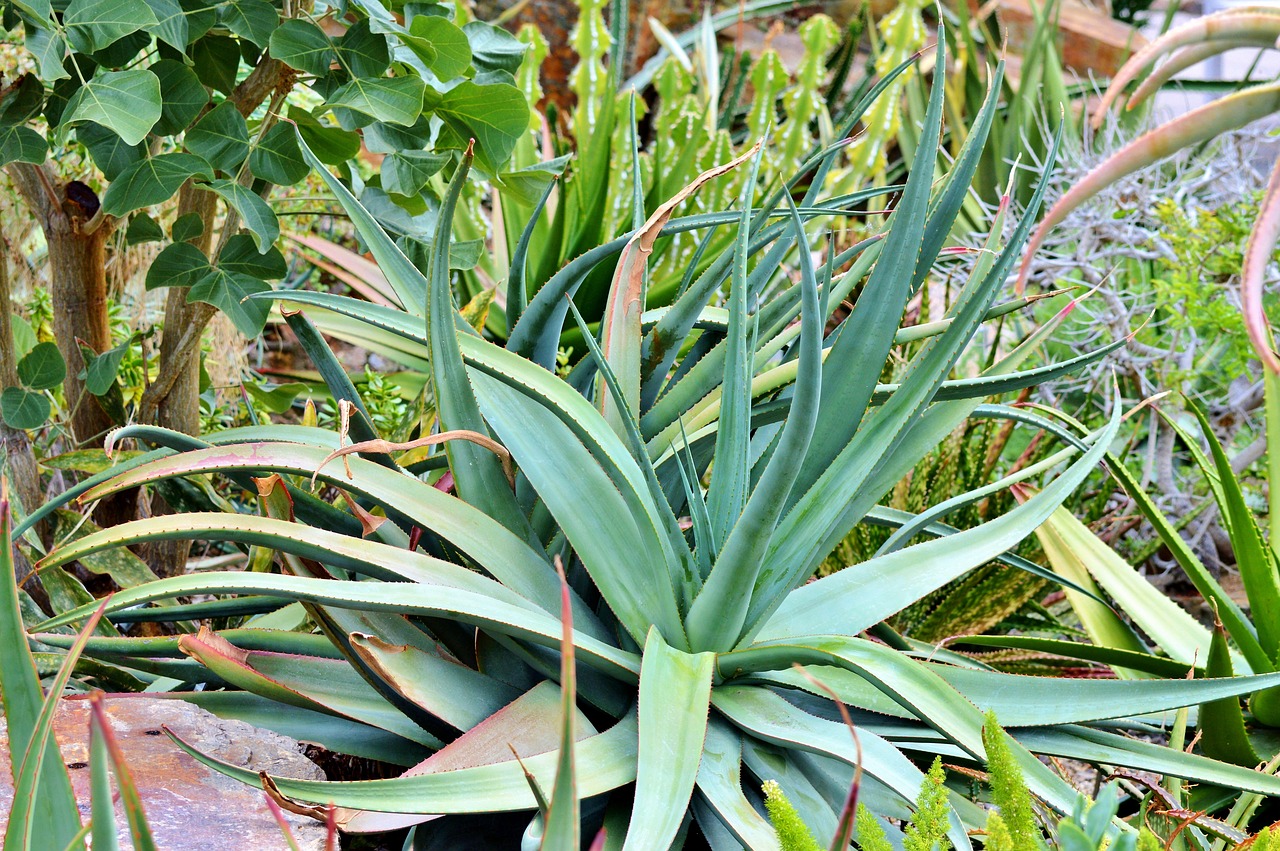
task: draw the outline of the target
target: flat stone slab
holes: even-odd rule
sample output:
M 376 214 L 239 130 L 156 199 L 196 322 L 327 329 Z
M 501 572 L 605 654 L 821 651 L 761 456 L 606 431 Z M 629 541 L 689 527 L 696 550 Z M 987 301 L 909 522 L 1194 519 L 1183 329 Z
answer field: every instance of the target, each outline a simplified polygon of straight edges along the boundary
M 325 780 L 324 772 L 302 754 L 300 744 L 288 737 L 238 721 L 224 720 L 185 701 L 137 696 L 106 697 L 104 705 L 136 784 L 157 845 L 163 851 L 278 851 L 288 851 L 289 846 L 265 802 L 264 793 L 204 766 L 177 747 L 161 729 L 163 725 L 203 752 L 237 766 L 295 779 Z M 55 717 L 54 732 L 74 786 L 83 820 L 89 819 L 89 702 L 63 699 Z M 13 797 L 12 776 L 7 730 L 0 718 L 0 834 L 5 824 Z M 324 847 L 325 827 L 312 819 L 286 813 L 295 840 L 303 851 L 318 851 Z M 132 848 L 123 809 L 116 803 L 121 848 Z

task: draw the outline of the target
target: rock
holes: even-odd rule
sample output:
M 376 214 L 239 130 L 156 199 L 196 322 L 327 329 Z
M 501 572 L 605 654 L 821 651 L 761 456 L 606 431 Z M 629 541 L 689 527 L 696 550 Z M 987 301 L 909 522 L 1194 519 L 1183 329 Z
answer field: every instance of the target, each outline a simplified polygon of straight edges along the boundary
M 223 720 L 183 700 L 154 698 L 146 695 L 115 695 L 104 702 L 113 729 L 133 775 L 158 848 L 162 851 L 287 851 L 289 845 L 267 807 L 262 792 L 204 766 L 179 749 L 161 730 L 162 724 L 199 750 L 235 765 L 295 779 L 325 780 L 324 773 L 301 753 L 299 744 L 290 738 L 234 720 Z M 83 818 L 89 819 L 89 702 L 81 699 L 63 699 L 55 718 L 54 731 L 75 790 Z M 13 792 L 7 729 L 0 719 L 0 833 L 10 811 Z M 302 851 L 318 851 L 324 847 L 325 828 L 307 817 L 286 814 L 295 840 Z M 121 848 L 132 848 L 122 807 L 116 803 Z

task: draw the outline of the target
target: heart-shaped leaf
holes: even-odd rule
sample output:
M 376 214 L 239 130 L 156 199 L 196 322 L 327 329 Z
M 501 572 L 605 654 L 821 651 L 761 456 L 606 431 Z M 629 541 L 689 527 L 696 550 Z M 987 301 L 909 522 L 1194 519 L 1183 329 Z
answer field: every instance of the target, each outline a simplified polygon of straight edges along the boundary
M 114 131 L 129 145 L 135 145 L 143 141 L 159 120 L 162 112 L 159 78 L 151 71 L 143 69 L 122 71 L 102 72 L 74 92 L 62 114 L 62 125 L 69 126 L 88 121 L 96 122 Z
M 172 135 L 185 131 L 209 101 L 207 92 L 194 71 L 179 61 L 164 58 L 150 67 L 159 79 L 162 97 L 161 117 L 153 129 L 157 134 Z
M 187 149 L 205 159 L 214 169 L 226 173 L 235 173 L 249 152 L 249 139 L 247 125 L 244 118 L 234 104 L 226 100 L 205 115 L 186 133 L 185 142 Z
M 358 134 L 333 126 L 324 125 L 309 113 L 302 109 L 290 107 L 289 118 L 294 121 L 303 140 L 322 163 L 333 165 L 338 165 L 356 156 L 360 151 L 361 139 Z
M 298 70 L 320 77 L 327 75 L 335 58 L 334 47 L 328 36 L 315 24 L 297 19 L 291 19 L 284 22 L 271 34 L 269 48 L 271 56 Z
M 51 410 L 50 403 L 42 394 L 28 391 L 19 387 L 8 387 L 0 395 L 0 414 L 6 424 L 12 428 L 27 430 L 39 428 L 48 418 Z
M 219 21 L 234 33 L 261 48 L 266 48 L 274 31 L 279 24 L 279 13 L 273 5 L 265 0 L 231 0 L 220 8 Z
M 259 253 L 252 237 L 245 234 L 236 234 L 228 240 L 219 257 L 218 265 L 221 269 L 265 280 L 271 280 L 283 278 L 287 272 L 287 264 L 278 248 L 272 245 L 266 253 Z
M 386 37 L 381 34 L 372 32 L 368 21 L 363 19 L 351 26 L 335 45 L 340 63 L 348 72 L 356 77 L 376 77 L 384 73 L 390 64 L 390 54 Z
M 479 21 L 472 21 L 463 26 L 462 30 L 469 41 L 472 55 L 472 62 L 478 71 L 500 71 L 515 74 L 523 60 L 528 46 L 500 27 Z
M 150 6 L 143 0 L 71 0 L 64 13 L 63 20 L 69 42 L 77 52 L 89 54 L 102 50 L 125 36 L 159 23 Z
M 137 209 L 161 203 L 173 196 L 184 181 L 193 176 L 212 178 L 212 172 L 207 162 L 200 157 L 184 153 L 170 153 L 147 158 L 127 168 L 111 183 L 102 199 L 103 210 L 107 215 L 121 216 Z
M 185 52 L 191 34 L 187 15 L 182 6 L 177 0 L 145 0 L 157 20 L 157 24 L 146 27 L 147 31 L 153 34 L 160 40 L 177 50 Z
M 264 200 L 248 188 L 233 181 L 220 179 L 212 181 L 203 187 L 220 195 L 240 216 L 243 224 L 251 233 L 260 253 L 266 253 L 279 236 L 279 225 L 275 214 Z
M 263 281 L 235 272 L 214 268 L 191 287 L 187 296 L 187 302 L 205 302 L 218 308 L 230 318 L 238 330 L 247 337 L 253 338 L 259 335 L 265 325 L 270 309 L 270 301 L 249 298 L 252 294 L 269 291 L 271 287 Z
M 249 156 L 249 167 L 254 176 L 275 184 L 285 186 L 292 185 L 304 179 L 310 172 L 298 146 L 297 135 L 289 125 L 280 123 L 270 128 L 252 149 Z
M 475 139 L 477 144 L 475 154 L 477 165 L 493 175 L 509 158 L 519 136 L 528 125 L 529 117 L 528 103 L 518 88 L 504 84 L 480 85 L 467 81 L 445 92 L 437 104 L 427 103 L 453 134 L 452 144 L 465 149 L 468 139 Z
M 181 214 L 174 222 L 171 228 L 171 241 L 176 243 L 185 242 L 190 242 L 202 236 L 205 225 L 202 216 L 195 211 Z
M 355 78 L 334 92 L 329 101 L 330 106 L 343 106 L 385 122 L 406 126 L 413 125 L 422 113 L 426 86 L 420 78 L 414 75 L 394 78 Z M 513 89 L 524 104 L 523 95 Z M 527 106 L 525 114 L 527 123 Z
M 21 126 L 10 126 L 0 130 L 0 167 L 13 162 L 42 163 L 46 158 L 49 149 L 45 138 L 33 129 Z
M 153 262 L 147 273 L 145 285 L 147 290 L 173 286 L 190 287 L 208 273 L 211 267 L 205 255 L 195 246 L 185 242 L 176 242 L 163 249 Z
M 130 246 L 163 240 L 164 236 L 163 230 L 155 220 L 146 214 L 135 214 L 130 218 L 125 237 L 126 244 Z
M 391 154 L 384 158 L 381 171 L 383 189 L 390 193 L 401 195 L 417 195 L 423 188 L 429 179 L 448 163 L 450 155 L 419 151 L 404 151 Z
M 76 138 L 88 151 L 94 162 L 109 181 L 115 181 L 126 169 L 143 161 L 146 156 L 146 148 L 144 144 L 128 145 L 114 131 L 95 123 L 86 123 L 77 129 Z
M 56 344 L 52 342 L 44 342 L 37 345 L 24 357 L 17 364 L 18 379 L 31 390 L 45 390 L 58 386 L 66 378 L 66 364 Z
M 433 73 L 442 80 L 450 80 L 463 74 L 472 64 L 472 52 L 470 43 L 462 30 L 444 17 L 423 15 L 417 15 L 409 25 L 410 36 L 427 41 L 434 49 L 435 59 L 427 63 Z

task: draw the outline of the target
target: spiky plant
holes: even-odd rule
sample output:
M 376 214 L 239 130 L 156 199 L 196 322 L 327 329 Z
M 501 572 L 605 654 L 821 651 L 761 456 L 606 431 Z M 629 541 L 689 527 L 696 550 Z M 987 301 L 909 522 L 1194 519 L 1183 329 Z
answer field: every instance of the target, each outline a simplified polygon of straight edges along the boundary
M 199 759 L 301 808 L 333 801 L 347 830 L 448 829 L 438 816 L 509 812 L 525 817 L 492 820 L 547 848 L 572 847 L 562 836 L 594 836 L 600 823 L 624 849 L 676 848 L 695 830 L 714 848 L 777 848 L 755 788 L 772 779 L 819 834 L 831 835 L 856 762 L 863 774 L 861 799 L 878 818 L 905 818 L 927 780 L 912 758 L 982 765 L 985 708 L 1014 728 L 1013 754 L 1035 794 L 1067 812 L 1075 794 L 1028 750 L 1129 765 L 1271 793 L 1280 779 L 1135 741 L 1088 724 L 1225 697 L 1280 682 L 1280 675 L 1224 680 L 1048 682 L 916 657 L 862 636 L 864 631 L 1027 537 L 1095 466 L 1114 438 L 1119 418 L 1062 456 L 1076 455 L 1036 497 L 972 529 L 951 533 L 923 519 L 932 539 L 811 582 L 824 556 L 912 466 L 992 394 L 1007 392 L 1096 358 L 1019 371 L 1040 337 L 1009 353 L 978 378 L 948 379 L 1015 262 L 1035 212 L 1025 215 L 1011 244 L 996 245 L 895 385 L 877 386 L 907 302 L 928 274 L 968 190 L 983 136 L 974 131 L 947 179 L 933 191 L 944 86 L 936 82 L 915 161 L 887 233 L 815 269 L 807 249 L 796 252 L 797 280 L 774 280 L 793 247 L 808 249 L 805 219 L 830 214 L 813 196 L 794 206 L 785 190 L 754 208 L 757 157 L 734 213 L 670 220 L 677 203 L 734 162 L 703 174 L 628 236 L 573 261 L 536 292 L 503 349 L 460 322 L 449 285 L 449 229 L 469 161 L 455 169 L 425 274 L 412 265 L 336 177 L 310 157 L 359 230 L 406 309 L 398 311 L 319 292 L 276 295 L 326 321 L 358 323 L 430 366 L 441 431 L 407 444 L 444 446 L 418 465 L 426 480 L 397 464 L 405 447 L 376 440 L 347 378 L 302 312 L 287 316 L 349 415 L 346 434 L 280 425 L 218 434 L 216 446 L 154 428 L 122 432 L 163 446 L 69 492 L 84 501 L 174 478 L 223 474 L 258 498 L 258 512 L 178 514 L 136 521 L 59 546 L 41 564 L 47 568 L 108 548 L 168 538 L 195 538 L 275 551 L 279 573 L 213 571 L 162 580 L 114 595 L 105 608 L 118 623 L 156 614 L 138 606 L 187 594 L 216 595 L 221 614 L 261 608 L 264 598 L 302 605 L 318 633 L 238 629 L 158 639 L 90 638 L 85 653 L 135 668 L 144 664 L 206 689 L 173 695 L 349 752 L 411 766 L 400 778 L 355 782 L 307 782 L 257 775 L 183 747 Z M 718 224 L 737 228 L 732 246 L 661 315 L 644 314 L 645 259 L 663 233 Z M 616 262 L 600 336 L 584 333 L 592 356 L 564 381 L 551 371 L 574 290 L 594 266 Z M 972 802 L 936 786 L 946 835 L 960 849 L 986 817 Z M 860 760 L 830 699 L 794 666 L 813 666 L 859 720 Z M 853 310 L 824 341 L 826 317 L 860 284 Z M 342 509 L 318 498 L 312 480 L 347 495 Z M 44 622 L 41 632 L 85 617 L 83 607 Z M 176 605 L 158 616 L 189 619 L 194 610 Z M 568 598 L 553 565 L 567 566 Z M 708 305 L 727 282 L 727 305 Z

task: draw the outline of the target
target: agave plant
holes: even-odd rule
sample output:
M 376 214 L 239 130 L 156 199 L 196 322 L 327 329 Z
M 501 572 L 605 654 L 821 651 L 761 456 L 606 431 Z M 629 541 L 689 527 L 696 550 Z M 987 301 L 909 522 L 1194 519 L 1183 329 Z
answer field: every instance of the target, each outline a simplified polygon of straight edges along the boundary
M 41 568 L 118 546 L 177 537 L 229 542 L 276 555 L 279 572 L 208 571 L 120 591 L 105 607 L 116 623 L 262 610 L 264 598 L 302 608 L 319 633 L 246 628 L 168 638 L 88 638 L 86 655 L 207 687 L 173 695 L 343 751 L 410 766 L 396 779 L 308 783 L 253 774 L 185 748 L 197 758 L 300 809 L 332 801 L 347 831 L 382 830 L 473 813 L 516 813 L 471 826 L 460 848 L 490 830 L 523 832 L 527 845 L 568 849 L 603 825 L 610 848 L 667 849 L 698 833 L 714 848 L 778 848 L 757 790 L 772 779 L 819 835 L 832 835 L 855 767 L 862 771 L 861 799 L 894 839 L 924 779 L 912 757 L 982 765 L 984 709 L 1014 729 L 1016 758 L 1035 794 L 1066 813 L 1077 796 L 1030 751 L 1148 769 L 1265 793 L 1280 793 L 1280 779 L 1148 744 L 1087 725 L 1236 695 L 1280 683 L 1280 675 L 1204 681 L 1053 682 L 1001 674 L 942 653 L 925 659 L 862 634 L 900 609 L 1007 550 L 1040 525 L 1106 453 L 1119 419 L 1079 444 L 1078 456 L 1034 497 L 1002 516 L 960 533 L 926 521 L 932 539 L 809 582 L 825 555 L 901 476 L 989 397 L 1097 358 L 1023 369 L 1043 333 L 1014 349 L 978 378 L 947 378 L 985 317 L 1033 225 L 1034 203 L 1008 245 L 995 244 L 896 385 L 878 384 L 906 304 L 930 270 L 968 189 L 984 137 L 980 120 L 946 181 L 933 190 L 944 86 L 934 84 L 915 164 L 886 234 L 814 269 L 804 222 L 820 214 L 781 191 L 754 208 L 760 150 L 703 174 L 627 236 L 552 278 L 532 298 L 505 349 L 485 340 L 460 319 L 449 285 L 449 230 L 469 161 L 454 170 L 426 273 L 414 267 L 336 177 L 310 158 L 357 226 L 405 311 L 322 293 L 281 293 L 288 317 L 350 417 L 343 434 L 290 425 L 221 432 L 218 446 L 150 427 L 119 433 L 162 445 L 70 491 L 82 501 L 181 477 L 223 474 L 258 498 L 259 511 L 155 516 L 88 535 L 52 550 Z M 401 446 L 375 440 L 345 376 L 307 315 L 362 324 L 429 366 L 441 430 Z M 719 223 L 722 218 L 671 220 L 676 205 L 718 172 L 746 166 L 733 245 L 711 266 L 726 269 L 728 304 L 709 307 L 722 279 L 697 280 L 660 316 L 643 313 L 646 257 L 663 233 Z M 601 335 L 583 333 L 592 355 L 564 381 L 549 368 L 578 283 L 593 266 L 615 263 Z M 986 815 L 962 796 L 950 792 L 946 834 L 961 849 Z M 794 666 L 813 667 L 856 716 L 862 750 L 857 754 L 832 699 Z M 37 626 L 40 642 L 67 644 L 47 631 L 87 616 L 81 607 Z M 858 287 L 853 309 L 824 340 L 826 318 Z M 195 593 L 217 601 L 149 610 L 143 604 Z M 773 278 L 794 246 L 799 280 Z M 449 818 L 419 829 L 449 836 Z M 1026 419 L 996 405 L 978 413 Z M 319 497 L 341 493 L 341 508 Z M 567 566 L 567 593 L 555 563 Z

